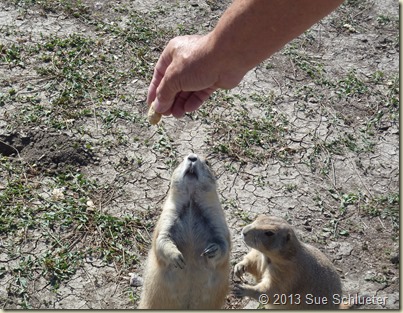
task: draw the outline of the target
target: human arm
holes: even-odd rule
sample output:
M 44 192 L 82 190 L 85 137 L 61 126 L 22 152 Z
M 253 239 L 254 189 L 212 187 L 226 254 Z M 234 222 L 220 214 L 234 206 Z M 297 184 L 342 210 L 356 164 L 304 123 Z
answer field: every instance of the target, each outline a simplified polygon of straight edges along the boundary
M 283 47 L 288 42 L 302 33 L 315 23 L 334 10 L 341 4 L 344 0 L 234 0 L 219 20 L 215 28 L 209 34 L 176 37 L 170 41 L 162 53 L 155 67 L 154 74 L 148 90 L 147 103 L 155 102 L 154 108 L 157 112 L 178 117 L 195 110 L 218 88 L 230 89 L 238 85 L 248 71 Z

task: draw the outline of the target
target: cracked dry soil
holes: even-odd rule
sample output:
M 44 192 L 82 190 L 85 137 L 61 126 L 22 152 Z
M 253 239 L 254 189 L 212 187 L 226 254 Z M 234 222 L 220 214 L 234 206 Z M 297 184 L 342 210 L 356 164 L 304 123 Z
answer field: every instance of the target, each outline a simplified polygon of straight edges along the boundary
M 125 277 L 132 271 L 141 276 L 153 229 L 168 188 L 171 173 L 177 163 L 191 151 L 207 157 L 218 178 L 219 192 L 232 236 L 231 265 L 239 262 L 248 249 L 240 238 L 240 230 L 260 213 L 282 216 L 294 226 L 301 239 L 317 247 L 331 259 L 341 276 L 345 295 L 367 294 L 383 300 L 360 307 L 370 309 L 396 309 L 400 307 L 399 240 L 400 236 L 399 189 L 399 10 L 397 1 L 350 1 L 249 73 L 238 87 L 228 92 L 216 92 L 202 109 L 179 120 L 164 117 L 159 127 L 150 126 L 146 120 L 145 96 L 153 65 L 169 38 L 183 33 L 203 33 L 212 27 L 229 2 L 205 1 L 119 1 L 112 3 L 89 1 L 0 1 L 0 187 L 2 221 L 0 253 L 0 302 L 2 308 L 125 309 L 136 308 L 141 287 L 131 287 Z M 257 308 L 259 304 L 248 299 L 237 300 L 229 294 L 225 308 Z M 59 225 L 51 213 L 64 217 L 68 209 L 75 213 Z M 63 224 L 78 216 L 86 221 Z M 138 51 L 132 47 L 145 43 Z

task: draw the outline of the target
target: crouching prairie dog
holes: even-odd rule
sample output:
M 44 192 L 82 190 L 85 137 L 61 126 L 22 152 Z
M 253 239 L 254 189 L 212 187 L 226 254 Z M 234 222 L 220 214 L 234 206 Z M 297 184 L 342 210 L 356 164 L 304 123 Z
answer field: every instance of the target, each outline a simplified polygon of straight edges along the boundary
M 242 284 L 236 285 L 234 289 L 234 295 L 240 297 L 246 296 L 257 300 L 268 308 L 283 309 L 312 309 L 325 308 L 329 309 L 346 308 L 340 301 L 342 290 L 340 278 L 330 260 L 318 249 L 302 242 L 297 238 L 291 226 L 283 219 L 278 217 L 261 215 L 251 224 L 243 228 L 242 233 L 245 243 L 253 249 L 234 267 L 234 274 L 242 280 L 243 275 L 246 271 L 253 275 L 257 283 L 256 285 Z
M 158 222 L 154 231 L 152 245 L 147 261 L 144 274 L 143 288 L 138 308 L 143 309 L 218 309 L 222 307 L 229 289 L 229 283 L 230 265 L 229 261 L 230 251 L 230 234 L 218 196 L 214 176 L 204 160 L 195 154 L 189 154 L 175 170 L 172 176 L 169 192 Z

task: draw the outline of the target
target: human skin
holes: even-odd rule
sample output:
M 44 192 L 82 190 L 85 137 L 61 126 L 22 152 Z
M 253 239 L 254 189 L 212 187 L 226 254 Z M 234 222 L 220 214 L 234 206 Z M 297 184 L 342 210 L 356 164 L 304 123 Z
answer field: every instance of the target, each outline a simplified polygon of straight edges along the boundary
M 205 35 L 197 35 L 181 36 L 171 39 L 161 55 L 155 67 L 153 77 L 148 90 L 147 100 L 148 106 L 153 102 L 155 111 L 166 115 L 172 115 L 177 118 L 182 117 L 185 113 L 197 110 L 210 96 L 217 89 L 230 89 L 236 87 L 247 72 L 282 48 L 287 43 L 301 34 L 314 24 L 333 11 L 341 4 L 344 0 L 234 0 L 221 17 L 213 30 Z

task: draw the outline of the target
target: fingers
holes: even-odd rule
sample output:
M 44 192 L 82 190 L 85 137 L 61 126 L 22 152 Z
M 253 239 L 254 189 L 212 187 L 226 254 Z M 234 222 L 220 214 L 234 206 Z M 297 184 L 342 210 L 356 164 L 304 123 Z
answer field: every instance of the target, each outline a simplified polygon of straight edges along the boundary
M 201 105 L 216 90 L 217 74 L 213 72 L 205 69 L 210 67 L 205 65 L 208 61 L 204 60 L 205 53 L 199 53 L 204 50 L 207 42 L 203 36 L 195 36 L 188 36 L 176 37 L 170 41 L 162 53 L 155 67 L 152 80 L 149 87 L 147 95 L 147 104 L 155 103 L 153 104 L 155 111 L 164 115 L 172 115 L 177 118 L 181 117 L 187 112 L 191 112 L 197 110 Z
M 160 56 L 154 69 L 153 77 L 150 84 L 148 91 L 147 98 L 147 102 L 149 106 L 156 98 L 157 89 L 160 85 L 170 64 L 172 63 L 172 54 L 171 49 L 169 43 L 168 45 L 164 50 Z M 163 112 L 157 111 L 161 114 Z
M 166 115 L 172 114 L 174 117 L 179 118 L 183 117 L 186 113 L 196 111 L 211 95 L 217 88 L 207 88 L 207 89 L 194 92 L 182 92 L 178 94 L 173 103 L 170 109 L 169 114 L 166 114 L 167 112 L 162 113 Z
M 184 111 L 187 112 L 192 112 L 196 110 L 201 106 L 204 101 L 206 101 L 217 88 L 212 87 L 206 89 L 195 92 L 194 91 L 184 104 Z
M 160 72 L 155 68 L 152 80 L 151 81 L 148 89 L 147 98 L 147 104 L 150 105 L 155 100 L 156 96 L 156 91 L 159 84 L 163 76 L 163 72 Z

